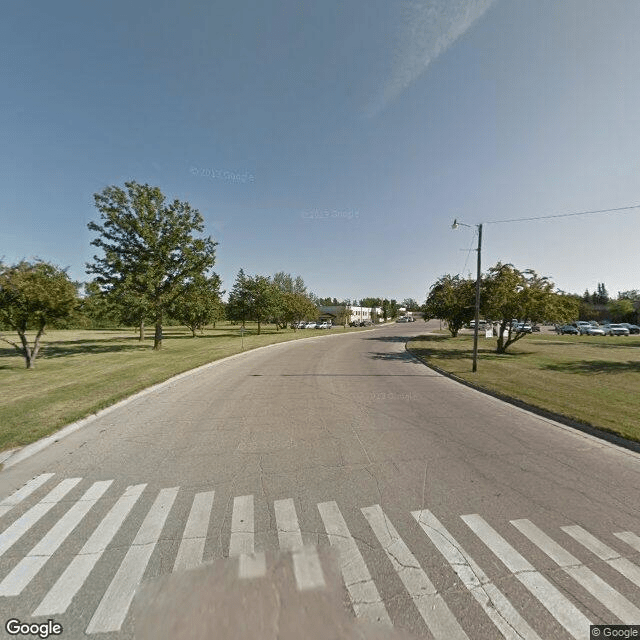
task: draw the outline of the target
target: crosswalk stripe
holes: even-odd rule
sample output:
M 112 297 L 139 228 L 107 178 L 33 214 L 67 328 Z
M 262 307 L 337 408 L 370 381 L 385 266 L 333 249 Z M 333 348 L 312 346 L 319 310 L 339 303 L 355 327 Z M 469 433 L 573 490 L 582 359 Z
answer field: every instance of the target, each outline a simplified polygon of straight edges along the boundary
M 625 625 L 640 621 L 640 610 L 628 600 L 572 555 L 527 519 L 510 521 L 514 526 L 545 553 L 569 575 L 620 619 Z
M 230 557 L 254 553 L 254 504 L 253 495 L 234 497 L 229 552 Z
M 355 541 L 351 535 L 344 519 L 335 501 L 329 501 L 317 505 L 326 530 L 331 546 L 338 550 L 340 564 L 344 582 L 350 597 L 356 616 L 370 622 L 375 622 L 391 626 L 392 624 L 382 600 Z
M 62 481 L 55 487 L 40 501 L 19 518 L 10 526 L 0 534 L 0 557 L 23 535 L 63 498 L 67 493 L 81 481 L 81 478 L 70 478 Z
M 405 543 L 400 537 L 396 529 L 384 513 L 378 504 L 361 510 L 412 599 L 422 618 L 433 635 L 437 639 L 451 639 L 468 640 L 468 636 L 461 627 L 441 596 Z
M 640 586 L 640 567 L 623 557 L 610 547 L 600 541 L 584 529 L 578 525 L 561 527 L 562 530 L 584 546 L 598 557 L 635 584 L 636 586 Z
M 413 511 L 412 515 L 456 573 L 460 579 L 499 630 L 506 640 L 540 640 L 539 637 L 497 587 L 493 584 L 482 570 L 449 532 L 429 510 Z
M 27 497 L 35 491 L 54 475 L 53 473 L 46 473 L 33 478 L 22 487 L 0 502 L 0 517 L 5 514 Z
M 280 548 L 284 551 L 293 551 L 303 547 L 303 542 L 293 499 L 284 499 L 274 501 L 274 507 Z
M 202 562 L 204 549 L 215 491 L 200 493 L 195 495 L 190 513 L 185 528 L 174 566 L 174 571 L 189 569 L 199 566 Z
M 625 532 L 613 533 L 616 537 L 625 542 L 637 551 L 640 552 L 640 537 L 632 532 L 629 531 Z
M 86 633 L 119 631 L 125 618 L 137 587 L 142 577 L 162 531 L 164 524 L 178 492 L 178 487 L 162 489 L 149 511 L 116 574 L 106 591 L 88 625 Z
M 146 483 L 128 487 L 124 493 L 97 527 L 89 539 L 46 595 L 41 603 L 34 612 L 34 616 L 58 614 L 64 613 L 111 541 L 121 526 L 146 486 Z
M 503 563 L 527 589 L 531 592 L 552 615 L 576 640 L 582 640 L 588 632 L 591 624 L 590 620 L 578 609 L 553 585 L 542 575 L 500 535 L 492 528 L 478 514 L 460 516 L 466 524 Z
M 229 551 L 229 557 L 239 557 L 239 577 L 246 579 L 260 577 L 266 575 L 266 560 L 263 552 L 256 553 L 254 546 L 255 529 L 254 524 L 254 502 L 253 495 L 235 497 L 232 515 L 231 532 Z
M 295 578 L 299 591 L 308 590 L 322 587 L 326 585 L 319 557 L 315 546 L 304 546 L 295 508 L 294 502 L 291 498 L 274 501 L 274 507 L 280 547 L 282 551 L 291 551 Z
M 108 480 L 94 483 L 85 493 L 52 528 L 13 569 L 0 584 L 0 596 L 14 596 L 20 594 L 41 569 L 114 481 Z

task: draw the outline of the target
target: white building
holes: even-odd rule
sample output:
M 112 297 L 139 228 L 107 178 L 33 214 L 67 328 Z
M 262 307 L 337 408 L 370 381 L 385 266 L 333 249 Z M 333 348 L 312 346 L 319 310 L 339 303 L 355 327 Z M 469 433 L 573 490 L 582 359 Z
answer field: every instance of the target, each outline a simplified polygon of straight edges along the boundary
M 347 305 L 346 307 L 348 314 L 348 323 L 357 322 L 382 322 L 382 308 L 375 308 Z M 320 313 L 322 319 L 330 319 L 337 325 L 337 319 L 344 305 L 337 306 L 319 306 Z

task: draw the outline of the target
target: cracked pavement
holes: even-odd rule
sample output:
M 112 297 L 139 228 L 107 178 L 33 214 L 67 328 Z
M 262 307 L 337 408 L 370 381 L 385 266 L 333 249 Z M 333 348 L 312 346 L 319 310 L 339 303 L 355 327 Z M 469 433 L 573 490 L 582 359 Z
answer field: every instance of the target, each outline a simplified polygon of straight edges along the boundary
M 54 473 L 56 479 L 80 477 L 83 483 L 113 479 L 113 493 L 144 482 L 147 488 L 96 567 L 93 587 L 80 592 L 65 617 L 65 638 L 84 637 L 88 612 L 93 611 L 160 488 L 180 487 L 144 576 L 147 580 L 170 572 L 195 493 L 215 490 L 203 561 L 216 563 L 228 557 L 234 497 L 254 496 L 255 550 L 273 554 L 279 549 L 274 500 L 293 499 L 303 540 L 327 552 L 332 549 L 317 504 L 336 502 L 395 626 L 417 637 L 431 637 L 387 552 L 407 574 L 421 567 L 471 640 L 495 640 L 498 631 L 479 602 L 433 544 L 410 513 L 429 509 L 448 530 L 447 542 L 475 561 L 459 564 L 474 575 L 482 598 L 501 615 L 493 590 L 498 588 L 544 639 L 570 637 L 459 517 L 478 513 L 595 623 L 616 622 L 610 611 L 573 583 L 569 575 L 511 525 L 510 520 L 529 519 L 567 550 L 631 601 L 638 603 L 639 591 L 623 576 L 562 531 L 561 526 L 579 525 L 615 549 L 618 555 L 640 565 L 640 553 L 612 536 L 613 532 L 631 531 L 640 534 L 640 456 L 501 403 L 441 376 L 405 354 L 404 341 L 438 325 L 420 322 L 379 327 L 369 331 L 297 341 L 244 355 L 178 381 L 94 421 L 32 457 L 0 473 L 0 499 L 40 473 Z M 109 508 L 108 499 L 100 501 L 42 570 L 38 580 L 17 599 L 0 599 L 1 612 L 29 619 L 51 582 L 78 551 Z M 276 637 L 288 623 L 282 616 L 293 606 L 277 589 L 256 600 L 277 608 L 267 627 Z M 0 558 L 1 580 L 39 539 L 33 529 Z M 376 504 L 382 509 L 389 543 L 383 547 L 361 511 Z M 38 532 L 46 531 L 78 498 L 70 494 L 42 519 Z M 351 605 L 338 571 L 336 607 L 351 616 Z M 394 529 L 419 564 L 403 563 Z M 121 633 L 111 637 L 132 638 L 131 618 Z M 253 586 L 233 592 L 242 600 L 251 597 Z M 18 517 L 34 502 L 15 508 Z

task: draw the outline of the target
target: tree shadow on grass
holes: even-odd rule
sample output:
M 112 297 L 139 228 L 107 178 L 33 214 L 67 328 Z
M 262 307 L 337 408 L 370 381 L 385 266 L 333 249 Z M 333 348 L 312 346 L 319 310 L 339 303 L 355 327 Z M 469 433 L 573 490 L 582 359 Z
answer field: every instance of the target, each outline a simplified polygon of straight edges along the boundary
M 123 352 L 146 351 L 152 350 L 153 342 L 149 341 L 141 343 L 138 342 L 130 344 L 105 344 L 87 343 L 79 340 L 77 344 L 69 343 L 53 343 L 43 345 L 38 355 L 38 360 L 43 359 L 57 358 L 78 355 L 85 355 Z
M 582 373 L 603 373 L 607 374 L 630 373 L 640 373 L 640 361 L 615 362 L 598 360 L 583 360 L 560 363 L 550 363 L 543 366 L 541 368 L 552 371 L 581 374 Z
M 439 334 L 437 335 L 424 335 L 412 336 L 408 339 L 411 341 L 437 342 L 441 342 L 451 340 L 457 340 L 449 334 Z

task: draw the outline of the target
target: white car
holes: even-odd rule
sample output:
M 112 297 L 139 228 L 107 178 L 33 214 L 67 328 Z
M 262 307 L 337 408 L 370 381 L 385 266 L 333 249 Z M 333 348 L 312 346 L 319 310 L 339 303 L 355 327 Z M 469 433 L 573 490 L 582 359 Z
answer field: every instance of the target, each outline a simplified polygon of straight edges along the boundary
M 318 323 L 316 328 L 321 329 L 328 329 L 330 326 L 328 322 L 324 321 L 319 323 Z
M 311 322 L 307 322 L 305 326 L 306 329 L 316 329 L 318 325 L 317 324 L 315 321 L 309 321 Z
M 628 328 L 620 324 L 609 324 L 604 327 L 605 335 L 616 336 L 622 335 L 623 336 L 629 336 L 630 333 Z
M 586 328 L 585 330 L 580 332 L 588 335 L 605 335 L 605 331 L 602 328 L 591 325 L 591 326 Z

